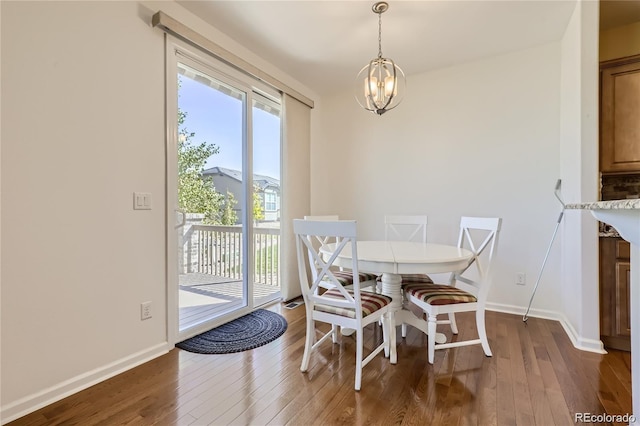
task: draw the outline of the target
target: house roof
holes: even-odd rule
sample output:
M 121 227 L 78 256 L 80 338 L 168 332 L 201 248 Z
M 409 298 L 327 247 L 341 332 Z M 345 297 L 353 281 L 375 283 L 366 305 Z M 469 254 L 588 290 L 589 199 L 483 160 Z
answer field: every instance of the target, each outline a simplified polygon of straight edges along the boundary
M 216 166 L 203 171 L 203 175 L 207 175 L 211 176 L 215 175 L 222 176 L 227 176 L 239 182 L 242 182 L 242 172 L 237 170 Z M 280 188 L 280 182 L 279 180 L 269 176 L 257 174 L 253 174 L 253 183 L 263 190 L 270 187 Z

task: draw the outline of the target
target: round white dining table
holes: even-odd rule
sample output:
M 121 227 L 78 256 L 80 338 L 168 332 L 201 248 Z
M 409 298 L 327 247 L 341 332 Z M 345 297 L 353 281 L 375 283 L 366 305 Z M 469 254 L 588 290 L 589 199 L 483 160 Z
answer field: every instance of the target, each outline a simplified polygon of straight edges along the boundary
M 403 308 L 403 297 L 401 285 L 402 279 L 401 274 L 410 274 L 421 273 L 428 274 L 452 272 L 463 270 L 474 256 L 471 251 L 455 246 L 427 243 L 400 241 L 371 241 L 363 240 L 357 242 L 358 271 L 381 274 L 382 293 L 392 298 L 391 308 L 388 319 L 390 326 L 390 346 L 389 357 L 392 364 L 397 363 L 396 340 L 396 324 L 410 324 L 427 334 L 427 326 L 426 321 L 419 319 L 410 311 Z M 337 258 L 334 264 L 341 267 L 350 268 L 352 264 L 352 250 L 348 243 Z M 336 243 L 322 245 L 319 252 L 328 257 L 336 250 Z M 441 335 L 440 340 L 445 336 Z

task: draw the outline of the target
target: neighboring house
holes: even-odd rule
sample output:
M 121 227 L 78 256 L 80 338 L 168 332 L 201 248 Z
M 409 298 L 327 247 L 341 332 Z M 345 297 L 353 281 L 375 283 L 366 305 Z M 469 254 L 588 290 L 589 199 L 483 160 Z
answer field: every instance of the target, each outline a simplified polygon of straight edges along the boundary
M 260 222 L 272 222 L 280 220 L 280 182 L 279 180 L 269 176 L 254 174 L 253 179 L 254 187 L 258 188 L 258 194 L 261 200 L 264 217 Z M 208 169 L 203 172 L 203 176 L 210 176 L 217 191 L 226 196 L 227 192 L 232 193 L 236 200 L 241 200 L 243 188 L 242 175 L 241 171 L 216 166 Z M 242 217 L 240 209 L 237 205 L 235 211 L 240 223 Z

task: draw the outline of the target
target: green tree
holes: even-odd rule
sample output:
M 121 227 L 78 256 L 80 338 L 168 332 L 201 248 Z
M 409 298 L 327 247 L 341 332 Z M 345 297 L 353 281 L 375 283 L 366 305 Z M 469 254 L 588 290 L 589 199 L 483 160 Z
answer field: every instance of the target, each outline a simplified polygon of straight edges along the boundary
M 187 113 L 178 109 L 178 153 L 179 205 L 181 209 L 189 213 L 200 213 L 205 215 L 204 223 L 215 224 L 220 223 L 221 208 L 224 199 L 223 195 L 216 191 L 211 177 L 201 175 L 207 160 L 210 156 L 218 153 L 220 148 L 215 145 L 206 142 L 196 143 L 191 140 L 196 136 L 194 132 L 188 131 L 185 124 Z
M 226 197 L 223 204 L 220 221 L 222 225 L 235 225 L 237 222 L 237 215 L 234 209 L 237 203 L 235 197 L 231 191 L 227 191 Z
M 262 198 L 260 195 L 260 189 L 258 185 L 254 185 L 253 196 L 253 221 L 263 220 L 265 217 L 263 207 Z

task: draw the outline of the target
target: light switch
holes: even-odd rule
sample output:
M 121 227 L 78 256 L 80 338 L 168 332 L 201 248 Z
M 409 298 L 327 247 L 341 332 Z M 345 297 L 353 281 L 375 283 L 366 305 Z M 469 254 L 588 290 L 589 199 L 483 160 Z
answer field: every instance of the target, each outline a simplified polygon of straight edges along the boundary
M 152 206 L 151 197 L 151 193 L 141 192 L 134 192 L 134 207 L 133 205 L 134 210 L 151 210 Z

